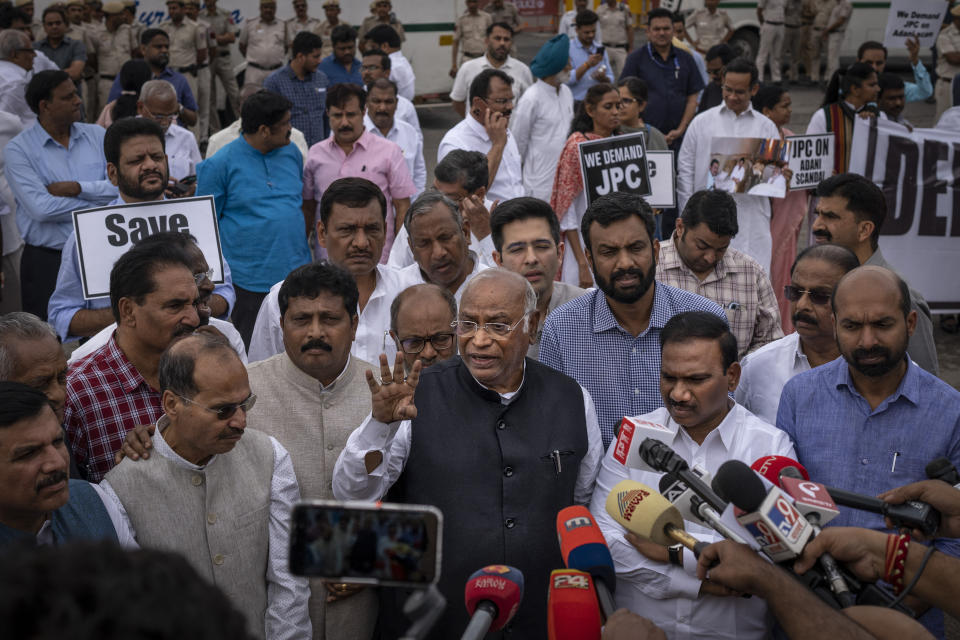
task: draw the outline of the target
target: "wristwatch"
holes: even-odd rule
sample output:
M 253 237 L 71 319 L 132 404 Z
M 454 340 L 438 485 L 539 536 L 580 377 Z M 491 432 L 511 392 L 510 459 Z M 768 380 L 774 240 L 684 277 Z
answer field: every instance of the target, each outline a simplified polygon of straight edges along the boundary
M 681 544 L 678 544 L 673 546 L 667 547 L 669 563 L 673 565 L 682 567 L 683 565 L 682 555 L 683 547 Z

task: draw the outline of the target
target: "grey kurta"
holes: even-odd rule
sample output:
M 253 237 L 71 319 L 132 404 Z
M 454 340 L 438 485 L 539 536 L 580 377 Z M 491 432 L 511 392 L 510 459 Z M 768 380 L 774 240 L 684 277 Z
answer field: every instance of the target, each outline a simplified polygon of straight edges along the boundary
M 257 395 L 257 406 L 248 416 L 247 425 L 275 437 L 290 453 L 303 499 L 334 499 L 331 486 L 334 465 L 350 434 L 371 411 L 370 393 L 363 374 L 366 369 L 377 370 L 373 365 L 352 357 L 339 377 L 324 389 L 320 382 L 297 367 L 284 352 L 268 359 L 250 364 L 248 370 L 251 391 Z M 370 640 L 377 616 L 378 599 L 375 590 L 368 588 L 348 598 L 329 605 L 325 602 L 327 590 L 320 580 L 311 580 L 310 618 L 313 624 L 313 640 Z

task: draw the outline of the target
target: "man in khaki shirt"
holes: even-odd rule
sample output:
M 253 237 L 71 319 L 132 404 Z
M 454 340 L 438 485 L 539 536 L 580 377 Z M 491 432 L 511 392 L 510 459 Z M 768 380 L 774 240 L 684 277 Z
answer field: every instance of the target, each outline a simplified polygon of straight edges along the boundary
M 315 28 L 313 32 L 322 37 L 323 45 L 321 52 L 321 56 L 325 58 L 333 53 L 333 46 L 331 37 L 333 29 L 337 26 L 341 24 L 339 17 L 341 9 L 338 0 L 327 0 L 322 6 L 325 13 L 326 19 Z
M 387 25 L 394 29 L 400 37 L 402 43 L 405 41 L 405 34 L 402 23 L 398 20 L 392 10 L 392 5 L 390 0 L 375 0 L 371 8 L 372 14 L 368 16 L 363 20 L 359 34 L 359 40 L 362 41 L 367 33 L 376 27 L 382 24 Z
M 64 36 L 82 42 L 88 55 L 93 48 L 88 30 L 83 22 L 84 8 L 84 0 L 69 0 L 64 7 L 67 15 L 68 28 Z M 88 61 L 85 65 L 81 92 L 84 102 L 85 121 L 91 122 L 97 118 L 99 112 L 91 113 L 90 109 L 96 109 L 97 95 L 97 80 L 95 70 Z
M 187 17 L 184 8 L 184 0 L 169 0 L 166 5 L 171 19 L 162 23 L 158 26 L 167 33 L 170 38 L 169 54 L 170 58 L 169 65 L 172 69 L 184 75 L 195 97 L 198 97 L 198 65 L 207 63 L 207 40 L 206 35 L 197 23 Z
M 246 21 L 241 30 L 239 40 L 240 53 L 245 56 L 247 63 L 243 87 L 260 88 L 268 75 L 283 65 L 285 50 L 285 24 L 276 18 L 276 2 L 272 0 L 260 0 L 260 16 Z
M 952 105 L 951 81 L 956 74 L 960 72 L 960 6 L 955 6 L 950 11 L 952 22 L 948 26 L 941 30 L 936 40 L 937 62 L 936 68 L 937 78 L 935 89 L 936 105 L 936 116 L 935 121 L 939 119 L 943 112 Z
M 614 77 L 618 78 L 623 68 L 628 52 L 633 49 L 633 38 L 632 15 L 628 6 L 615 0 L 607 0 L 603 4 L 599 5 L 596 10 L 598 17 L 599 32 L 602 33 L 602 42 L 605 47 Z
M 45 36 L 42 23 L 35 18 L 35 8 L 33 0 L 15 0 L 14 4 L 16 8 L 22 11 L 30 20 L 30 27 L 33 41 L 37 41 L 42 40 Z
M 703 7 L 693 12 L 687 19 L 685 25 L 688 35 L 692 29 L 695 33 L 695 38 L 692 42 L 696 50 L 705 55 L 713 45 L 728 42 L 733 34 L 732 23 L 726 11 L 718 9 L 719 0 L 705 0 Z
M 132 58 L 139 45 L 134 38 L 132 29 L 125 22 L 123 4 L 117 0 L 105 3 L 102 9 L 106 17 L 105 29 L 96 31 L 92 36 L 92 48 L 88 55 L 88 59 L 98 69 L 98 106 L 101 108 L 107 104 L 111 87 L 123 64 Z
M 295 14 L 293 18 L 288 19 L 285 23 L 286 41 L 286 45 L 289 50 L 292 46 L 293 40 L 297 33 L 304 31 L 315 32 L 320 25 L 320 20 L 308 16 L 308 9 L 307 0 L 293 0 L 292 4 Z
M 503 22 L 511 26 L 515 33 L 521 31 L 521 24 L 519 12 L 517 7 L 514 3 L 507 0 L 494 0 L 484 7 L 484 11 L 490 15 L 493 23 Z
M 814 17 L 811 33 L 808 43 L 808 57 L 806 65 L 811 82 L 819 83 L 821 75 L 821 53 L 823 49 L 824 32 L 828 24 L 830 15 L 837 4 L 837 0 L 811 0 Z
M 199 15 L 200 8 L 198 0 L 185 0 L 184 7 L 186 18 L 196 23 L 203 40 L 207 52 L 205 60 L 197 63 L 197 92 L 195 96 L 198 106 L 198 122 L 193 131 L 199 144 L 205 143 L 209 137 L 212 105 L 211 98 L 211 81 L 210 60 L 215 51 L 215 42 L 211 36 L 211 25 Z M 186 75 L 189 83 L 190 75 Z
M 125 21 L 131 28 L 134 34 L 135 41 L 139 43 L 140 37 L 144 29 L 144 25 L 136 20 L 136 0 L 122 0 L 124 8 L 124 17 Z
M 211 72 L 210 105 L 217 105 L 216 93 L 218 77 L 227 92 L 227 100 L 235 116 L 239 118 L 240 108 L 239 89 L 233 69 L 230 46 L 236 39 L 235 25 L 230 13 L 222 9 L 217 9 L 217 0 L 206 0 L 202 18 L 210 25 L 211 37 L 210 68 Z M 211 107 L 210 120 L 212 130 L 216 131 L 221 128 L 218 115 L 215 107 Z
M 486 31 L 492 23 L 492 19 L 489 13 L 479 11 L 479 0 L 466 0 L 467 11 L 460 16 L 455 23 L 452 57 L 452 64 L 450 72 L 450 77 L 455 77 L 459 66 L 463 59 L 473 59 L 484 55 L 486 47 L 485 43 Z

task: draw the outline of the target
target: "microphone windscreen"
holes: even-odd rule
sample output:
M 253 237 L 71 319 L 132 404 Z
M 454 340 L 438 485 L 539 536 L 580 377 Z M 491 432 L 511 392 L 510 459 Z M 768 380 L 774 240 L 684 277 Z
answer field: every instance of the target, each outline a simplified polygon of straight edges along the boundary
M 605 506 L 607 513 L 628 530 L 643 538 L 664 546 L 674 545 L 673 539 L 666 535 L 664 530 L 669 523 L 680 529 L 684 528 L 683 519 L 680 513 L 668 500 L 648 486 L 632 480 L 624 480 L 613 487 L 607 498 Z
M 602 620 L 598 601 L 590 575 L 585 572 L 568 569 L 561 569 L 551 572 L 548 596 L 548 639 L 553 640 L 599 640 L 601 636 Z
M 806 469 L 797 461 L 785 456 L 771 455 L 756 459 L 751 466 L 752 469 L 760 474 L 774 485 L 780 486 L 780 474 L 785 468 L 792 467 L 796 468 L 800 473 L 804 480 L 810 480 L 809 475 Z
M 658 487 L 659 487 L 659 493 L 662 495 L 674 484 L 679 481 L 679 477 L 673 473 L 668 473 L 663 475 L 660 479 Z
M 562 557 L 567 568 L 588 572 L 595 578 L 600 578 L 612 593 L 616 584 L 614 563 L 606 542 L 601 531 L 594 518 L 587 508 L 581 505 L 574 505 L 563 509 L 558 513 L 556 524 Z
M 930 479 L 938 479 L 954 485 L 960 481 L 957 470 L 949 459 L 949 458 L 941 456 L 928 463 L 925 468 L 925 475 Z
M 766 488 L 763 483 L 753 470 L 744 463 L 737 460 L 729 460 L 720 466 L 712 482 L 712 487 L 723 499 L 733 503 L 742 510 L 748 512 L 754 512 L 758 510 L 767 494 Z
M 491 602 L 497 608 L 497 615 L 490 627 L 489 631 L 497 631 L 506 625 L 516 613 L 523 595 L 523 574 L 516 568 L 505 565 L 491 565 L 474 572 L 468 579 L 465 589 L 465 602 L 468 613 L 471 617 L 479 603 L 485 601 Z

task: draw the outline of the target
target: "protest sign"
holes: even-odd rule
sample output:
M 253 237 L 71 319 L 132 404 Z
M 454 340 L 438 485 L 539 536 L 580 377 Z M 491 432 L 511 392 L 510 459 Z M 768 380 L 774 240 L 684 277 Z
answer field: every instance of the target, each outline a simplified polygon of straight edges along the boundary
M 909 38 L 918 38 L 920 47 L 933 47 L 943 22 L 944 14 L 948 5 L 940 0 L 893 0 L 890 6 L 883 45 L 890 48 L 906 48 L 905 41 Z
M 616 192 L 627 192 L 642 196 L 650 195 L 651 189 L 643 132 L 592 140 L 579 143 L 581 170 L 588 205 L 601 196 Z
M 824 179 L 832 175 L 834 165 L 835 141 L 833 134 L 791 136 L 786 138 L 788 153 L 788 166 L 792 173 L 789 187 L 793 190 L 813 189 Z
M 676 206 L 676 195 L 674 155 L 674 151 L 647 151 L 648 167 L 651 189 L 651 193 L 644 198 L 652 208 L 672 208 Z
M 960 133 L 941 129 L 908 129 L 889 120 L 856 118 L 849 170 L 867 177 L 883 189 L 887 204 L 886 217 L 880 229 L 879 245 L 885 259 L 924 297 L 935 312 L 945 313 L 960 311 L 960 280 L 952 274 L 960 273 L 960 252 L 956 249 L 960 236 Z
M 787 184 L 782 170 L 787 164 L 787 145 L 779 139 L 719 137 L 713 137 L 711 143 L 711 156 L 706 183 L 706 189 L 726 191 L 733 194 L 781 198 L 785 197 Z
M 136 243 L 155 233 L 164 231 L 185 232 L 194 236 L 210 267 L 214 272 L 211 282 L 223 283 L 222 252 L 214 203 L 211 196 L 109 206 L 73 211 L 73 219 L 84 297 L 88 299 L 109 295 L 110 272 L 115 261 Z

